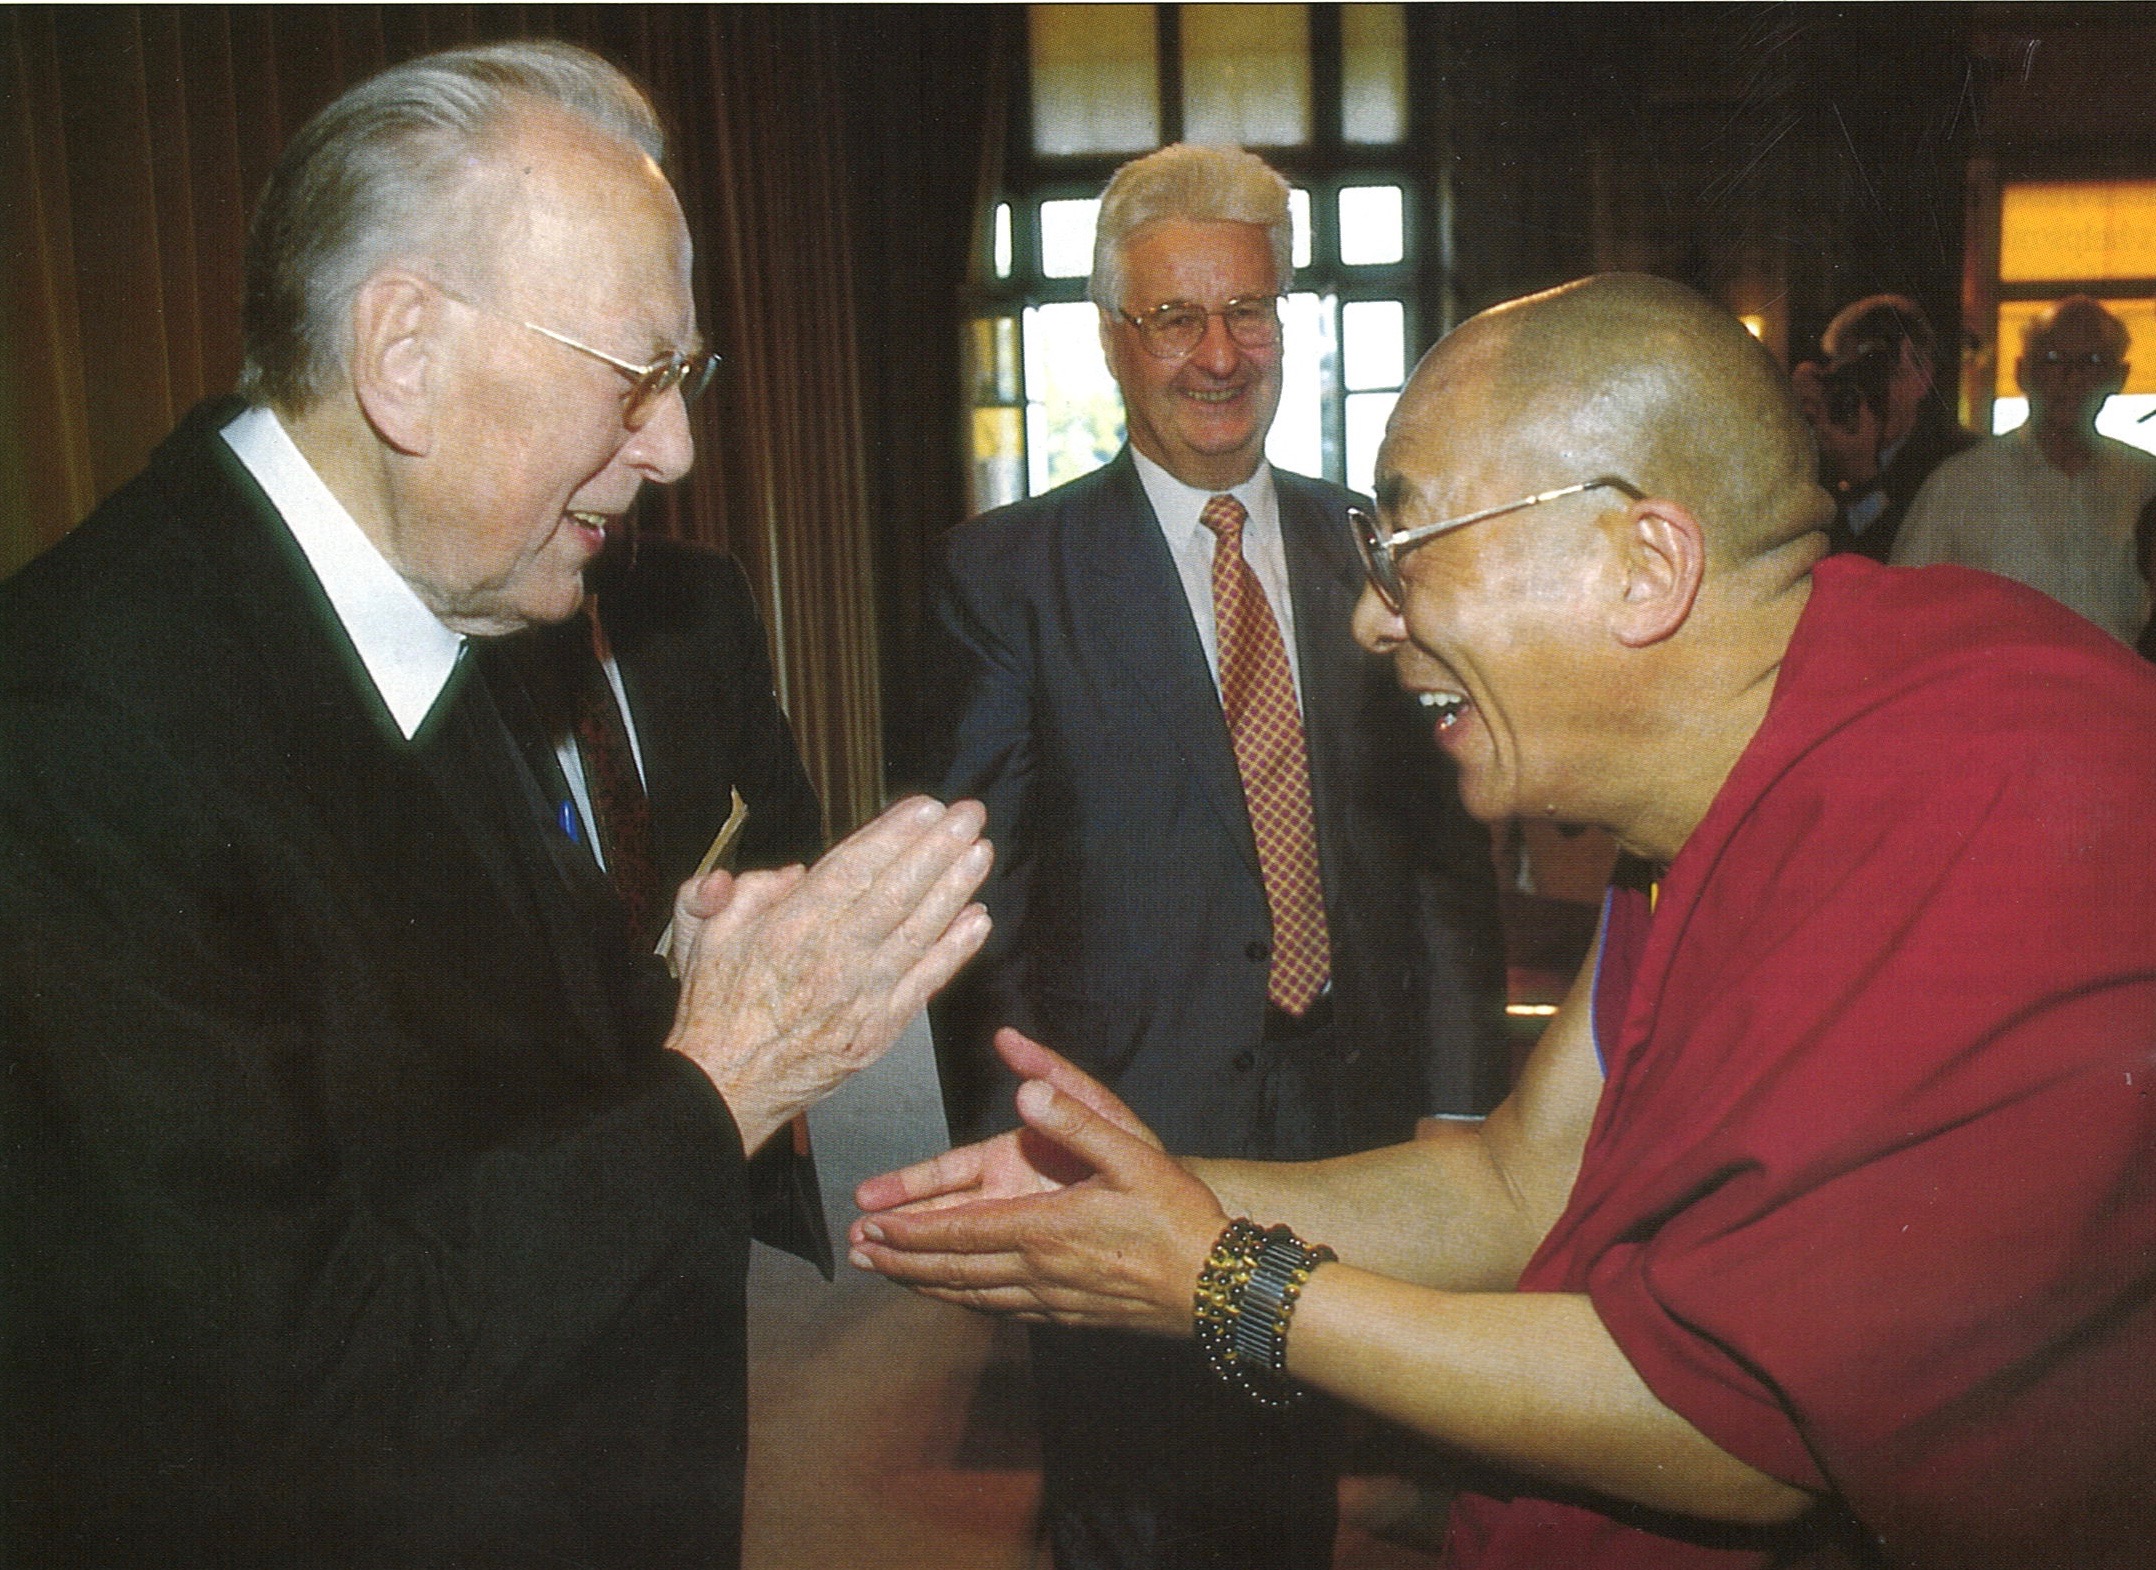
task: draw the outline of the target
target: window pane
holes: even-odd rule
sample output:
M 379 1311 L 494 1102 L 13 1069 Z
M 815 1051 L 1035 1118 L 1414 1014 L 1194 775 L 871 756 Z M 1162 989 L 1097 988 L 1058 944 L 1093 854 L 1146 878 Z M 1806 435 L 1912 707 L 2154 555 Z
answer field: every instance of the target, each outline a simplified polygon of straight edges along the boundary
M 1278 467 L 1306 475 L 1324 475 L 1324 389 L 1333 369 L 1333 301 L 1311 293 L 1294 293 L 1283 302 L 1282 397 L 1266 446 L 1267 458 Z
M 1343 385 L 1350 391 L 1400 387 L 1405 379 L 1405 331 L 1404 304 L 1397 301 L 1358 301 L 1345 305 L 1342 312 Z
M 1311 101 L 1308 6 L 1300 4 L 1229 4 L 1184 5 L 1180 8 L 1186 141 L 1198 143 L 1296 147 L 1310 141 Z
M 1020 404 L 1019 323 L 1015 316 L 978 317 L 969 323 L 965 339 L 966 372 L 971 402 L 971 511 L 979 512 L 1025 495 L 1024 410 Z
M 1311 196 L 1306 189 L 1291 186 L 1289 194 L 1291 225 L 1291 265 L 1299 269 L 1311 264 L 1313 252 Z
M 1389 264 L 1400 261 L 1404 255 L 1403 193 L 1398 186 L 1347 187 L 1339 192 L 1340 260 L 1347 265 Z
M 975 408 L 972 418 L 973 439 L 970 511 L 977 513 L 1021 499 L 1025 494 L 1025 458 L 1021 436 L 1023 411 L 1016 407 Z
M 995 205 L 992 246 L 994 275 L 1000 279 L 1010 278 L 1014 261 L 1012 208 L 1008 202 Z
M 970 401 L 976 405 L 1016 404 L 1019 400 L 1018 323 L 1013 316 L 975 318 L 971 323 L 966 346 Z
M 2129 332 L 2129 373 L 2123 391 L 2128 394 L 2156 393 L 2156 303 L 2144 298 L 2103 298 L 2102 305 L 2122 322 Z M 2021 393 L 2016 367 L 2022 352 L 2024 327 L 2057 302 L 2035 301 L 2010 301 L 1999 304 L 1996 343 L 1997 376 L 1995 393 L 2003 401 Z
M 1148 4 L 1114 5 L 1067 4 L 1029 6 L 1035 150 L 1047 155 L 1148 150 L 1160 142 L 1156 7 Z
M 1398 4 L 1346 4 L 1341 7 L 1342 49 L 1342 137 L 1350 143 L 1389 144 L 1405 140 L 1407 125 L 1407 84 L 1404 7 Z
M 2010 183 L 2001 190 L 2001 250 L 1999 274 L 2002 282 L 2156 277 L 2156 181 L 2074 181 L 2050 183 Z
M 1038 494 L 1099 467 L 1113 457 L 1124 439 L 1121 401 L 1098 345 L 1098 311 L 1088 302 L 1068 302 L 1026 308 L 1023 329 L 1028 400 L 1027 413 L 1029 494 Z
M 1368 496 L 1373 491 L 1375 462 L 1387 421 L 1399 396 L 1397 391 L 1350 394 L 1346 399 L 1345 466 L 1345 485 Z
M 1084 277 L 1090 274 L 1099 202 L 1098 198 L 1046 200 L 1040 204 L 1040 247 L 1041 269 L 1044 276 L 1057 278 Z
M 2098 433 L 2156 454 L 2156 409 L 2156 394 L 2121 394 L 2108 399 L 2097 420 Z
M 2122 394 L 2108 398 L 2098 416 L 2095 429 L 2101 434 L 2152 453 L 2156 453 L 2156 411 L 2156 394 Z M 1992 407 L 1992 434 L 2005 434 L 2026 424 L 2029 403 L 2024 396 L 1997 398 Z

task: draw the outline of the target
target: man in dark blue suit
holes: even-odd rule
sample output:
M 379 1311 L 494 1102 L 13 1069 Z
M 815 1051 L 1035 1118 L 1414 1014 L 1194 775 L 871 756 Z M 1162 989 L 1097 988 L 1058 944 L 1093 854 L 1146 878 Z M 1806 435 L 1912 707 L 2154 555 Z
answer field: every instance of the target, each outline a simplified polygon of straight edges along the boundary
M 1412 1135 L 1419 1115 L 1482 1112 L 1502 1093 L 1501 966 L 1487 833 L 1465 816 L 1448 769 L 1401 691 L 1348 632 L 1362 577 L 1345 513 L 1358 499 L 1338 486 L 1270 469 L 1263 451 L 1281 389 L 1279 300 L 1291 277 L 1286 183 L 1251 154 L 1178 145 L 1126 165 L 1104 194 L 1091 288 L 1105 353 L 1123 394 L 1130 447 L 1100 472 L 966 524 L 950 535 L 936 605 L 954 696 L 944 788 L 986 803 L 999 863 L 984 894 L 996 926 L 988 948 L 948 1001 L 940 1022 L 969 1133 L 1008 1122 L 1011 1097 L 988 1043 L 996 1026 L 1022 1027 L 1110 1083 L 1177 1153 L 1306 1159 L 1365 1149 Z M 1329 1413 L 1265 1411 L 1220 1388 L 1190 1348 L 1043 1327 L 1032 1341 L 1043 1445 L 1045 1526 L 1060 1570 L 1216 1565 L 1312 1567 L 1329 1563 L 1336 1518 L 1337 1433 Z

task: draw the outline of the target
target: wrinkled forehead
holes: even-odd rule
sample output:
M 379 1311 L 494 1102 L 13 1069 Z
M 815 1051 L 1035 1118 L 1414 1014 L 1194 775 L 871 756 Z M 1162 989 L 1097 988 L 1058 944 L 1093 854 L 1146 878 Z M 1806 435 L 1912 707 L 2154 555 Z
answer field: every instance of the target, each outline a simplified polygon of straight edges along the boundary
M 1499 417 L 1497 410 L 1503 400 L 1484 363 L 1466 355 L 1438 361 L 1435 349 L 1418 370 L 1393 412 L 1377 458 L 1374 494 L 1380 513 L 1390 519 L 1414 516 L 1420 521 L 1472 510 L 1503 489 L 1524 466 L 1521 424 Z
M 638 149 L 568 116 L 535 120 L 505 147 L 494 172 L 505 208 L 499 261 L 502 278 L 528 305 L 596 313 L 609 318 L 633 318 L 676 342 L 694 332 L 691 243 L 678 200 L 659 168 Z

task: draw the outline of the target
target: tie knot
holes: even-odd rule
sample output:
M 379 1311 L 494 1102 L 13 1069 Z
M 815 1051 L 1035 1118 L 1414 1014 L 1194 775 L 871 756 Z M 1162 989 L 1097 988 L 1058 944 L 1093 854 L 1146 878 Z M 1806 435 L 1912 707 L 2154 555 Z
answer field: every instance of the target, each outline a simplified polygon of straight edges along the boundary
M 1247 520 L 1247 512 L 1242 503 L 1231 494 L 1219 494 L 1210 498 L 1201 511 L 1200 522 L 1227 545 L 1239 548 L 1241 530 Z

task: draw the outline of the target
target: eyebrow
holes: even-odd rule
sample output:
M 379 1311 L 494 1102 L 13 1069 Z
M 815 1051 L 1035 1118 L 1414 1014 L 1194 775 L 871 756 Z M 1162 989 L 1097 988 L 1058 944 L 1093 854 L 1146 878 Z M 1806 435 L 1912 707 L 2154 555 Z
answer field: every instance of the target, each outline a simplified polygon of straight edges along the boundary
M 1396 513 L 1400 506 L 1411 497 L 1416 487 L 1398 470 L 1389 470 L 1378 477 L 1374 489 L 1374 499 L 1379 509 L 1388 514 Z

